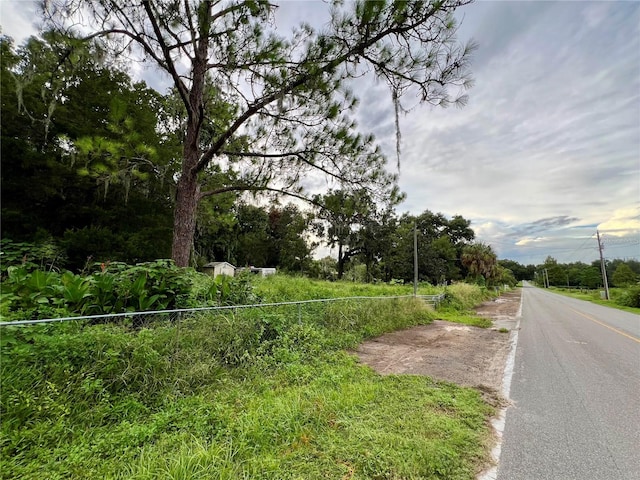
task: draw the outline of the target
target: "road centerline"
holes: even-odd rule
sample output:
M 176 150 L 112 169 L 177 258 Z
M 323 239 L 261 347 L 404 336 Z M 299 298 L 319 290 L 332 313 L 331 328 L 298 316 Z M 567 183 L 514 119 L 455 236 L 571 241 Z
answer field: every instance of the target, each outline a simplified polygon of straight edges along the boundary
M 583 313 L 570 307 L 566 307 L 574 312 L 594 322 L 611 330 L 636 342 L 640 344 L 640 339 L 634 336 L 615 328 L 600 321 L 596 319 L 589 315 Z

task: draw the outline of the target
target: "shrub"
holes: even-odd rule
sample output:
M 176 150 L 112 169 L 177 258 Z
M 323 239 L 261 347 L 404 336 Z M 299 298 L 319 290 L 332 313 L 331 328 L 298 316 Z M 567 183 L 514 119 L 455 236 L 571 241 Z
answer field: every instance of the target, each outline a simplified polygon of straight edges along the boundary
M 0 241 L 1 260 L 0 265 L 0 271 L 3 277 L 6 275 L 9 267 L 24 267 L 27 271 L 31 271 L 35 269 L 51 270 L 59 267 L 65 264 L 66 260 L 66 256 L 62 248 L 51 239 L 41 242 L 15 242 L 10 239 L 5 238 Z
M 224 276 L 212 277 L 201 274 L 192 269 L 177 268 L 172 260 L 158 260 L 131 266 L 121 262 L 94 263 L 88 266 L 89 274 L 84 276 L 74 274 L 68 271 L 62 273 L 33 269 L 26 265 L 8 267 L 6 279 L 1 286 L 3 316 L 14 320 L 23 319 L 61 317 L 76 315 L 91 315 L 223 305 L 232 305 L 260 303 L 261 299 L 254 289 L 251 277 L 246 275 L 233 278 Z
M 640 308 L 640 285 L 636 286 L 630 287 L 623 291 L 616 301 L 619 305 L 630 307 Z

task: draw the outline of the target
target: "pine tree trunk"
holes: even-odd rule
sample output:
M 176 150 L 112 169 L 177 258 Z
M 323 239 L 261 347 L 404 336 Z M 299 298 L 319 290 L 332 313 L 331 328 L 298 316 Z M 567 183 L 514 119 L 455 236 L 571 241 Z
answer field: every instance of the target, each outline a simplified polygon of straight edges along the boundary
M 174 215 L 173 241 L 172 248 L 172 258 L 178 267 L 185 267 L 189 266 L 190 255 L 193 245 L 195 230 L 195 220 L 199 194 L 199 188 L 197 174 L 192 174 L 186 173 L 181 176 L 177 185 L 175 210 Z
M 181 172 L 177 185 L 173 233 L 172 258 L 179 267 L 188 267 L 194 241 L 197 208 L 200 198 L 200 190 L 197 167 L 200 156 L 200 138 L 203 116 L 203 101 L 204 81 L 206 70 L 206 51 L 205 44 L 202 44 L 193 62 L 193 81 L 189 95 L 189 113 L 183 150 L 183 156 Z

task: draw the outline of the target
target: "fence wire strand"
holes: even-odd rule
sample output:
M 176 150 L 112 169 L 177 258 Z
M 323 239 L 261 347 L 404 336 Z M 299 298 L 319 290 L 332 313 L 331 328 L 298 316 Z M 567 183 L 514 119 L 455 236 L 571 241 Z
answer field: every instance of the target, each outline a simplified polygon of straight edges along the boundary
M 400 295 L 398 296 L 360 296 L 281 302 L 250 304 L 242 305 L 214 306 L 167 310 L 129 312 L 83 316 L 77 316 L 43 319 L 8 321 L 0 322 L 0 327 L 9 327 L 72 321 L 107 322 L 117 320 L 131 320 L 134 326 L 142 326 L 163 319 L 173 322 L 179 321 L 185 317 L 190 317 L 197 313 L 216 312 L 232 310 L 285 306 L 292 306 L 297 305 L 299 314 L 303 305 L 354 300 L 385 300 L 406 298 L 415 298 L 413 295 Z M 421 299 L 426 303 L 435 307 L 444 299 L 444 294 L 436 295 L 419 295 L 415 297 Z

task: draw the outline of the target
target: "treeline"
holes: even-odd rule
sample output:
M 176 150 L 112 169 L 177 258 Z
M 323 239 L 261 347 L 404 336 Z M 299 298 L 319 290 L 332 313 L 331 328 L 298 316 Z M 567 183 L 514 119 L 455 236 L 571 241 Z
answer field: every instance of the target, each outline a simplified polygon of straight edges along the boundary
M 76 272 L 87 271 L 97 262 L 123 262 L 133 264 L 171 257 L 176 185 L 179 174 L 185 115 L 174 91 L 162 95 L 130 77 L 114 59 L 108 63 L 95 47 L 70 45 L 68 40 L 46 32 L 41 39 L 32 37 L 17 49 L 10 38 L 1 36 L 2 127 L 1 152 L 3 268 L 18 263 Z M 247 193 L 269 179 L 270 173 L 261 167 L 250 184 L 242 175 L 242 168 L 230 161 L 228 168 L 213 165 L 203 175 L 192 253 L 192 266 L 201 266 L 210 261 L 227 261 L 237 266 L 264 266 L 320 278 L 340 279 L 345 277 L 362 281 L 412 281 L 414 276 L 414 234 L 418 244 L 418 279 L 436 284 L 470 277 L 483 283 L 511 283 L 513 276 L 499 264 L 491 247 L 475 243 L 469 221 L 458 215 L 451 218 L 425 210 L 421 215 L 397 214 L 394 209 L 402 198 L 393 177 L 381 172 L 371 174 L 384 186 L 377 189 L 336 187 L 314 197 L 307 197 L 309 208 L 273 199 L 266 205 Z M 338 259 L 313 260 L 312 254 L 321 244 L 331 247 Z M 217 121 L 224 122 L 224 104 L 220 104 L 219 119 L 211 119 L 206 128 L 215 130 Z M 212 90 L 211 102 L 218 98 Z
M 226 221 L 199 227 L 195 248 L 202 263 L 211 259 L 228 262 L 238 266 L 250 265 L 276 267 L 281 271 L 313 277 L 334 280 L 344 278 L 356 281 L 412 282 L 414 275 L 414 240 L 418 249 L 418 279 L 433 284 L 446 283 L 467 278 L 482 284 L 516 283 L 510 271 L 498 265 L 497 258 L 491 247 L 474 241 L 474 234 L 469 221 L 460 216 L 448 219 L 443 215 L 427 211 L 417 216 L 406 214 L 399 216 L 388 212 L 382 216 L 352 217 L 349 221 L 342 222 L 309 212 L 304 212 L 294 205 L 276 205 L 265 208 L 238 201 L 231 209 Z M 127 258 L 116 243 L 105 239 L 116 235 L 106 227 L 93 225 L 76 231 L 68 230 L 58 239 L 48 231 L 44 240 L 35 242 L 19 241 L 6 238 L 2 239 L 3 273 L 12 265 L 24 265 L 28 270 L 37 269 L 48 271 L 68 269 L 77 272 L 91 272 L 99 262 L 107 264 L 118 261 L 139 262 L 146 259 Z M 311 255 L 320 241 L 332 246 L 339 255 L 316 260 Z M 69 240 L 80 236 L 87 241 L 80 243 Z M 152 249 L 150 255 L 163 253 Z
M 579 287 L 591 289 L 595 289 L 604 287 L 600 261 L 593 261 L 590 265 L 580 262 L 561 264 L 549 255 L 543 264 L 536 266 L 533 278 L 539 284 L 544 284 L 543 275 L 544 270 L 550 286 L 569 287 Z M 633 260 L 614 259 L 605 261 L 608 287 L 618 287 L 623 288 L 635 285 L 640 281 L 640 262 Z
M 576 287 L 588 289 L 595 289 L 604 287 L 600 261 L 596 260 L 588 264 L 582 262 L 560 263 L 549 255 L 542 264 L 534 265 L 530 264 L 526 266 L 512 260 L 500 260 L 499 264 L 513 272 L 514 276 L 518 281 L 523 280 L 534 281 L 540 285 L 544 285 L 547 279 L 549 286 L 566 287 Z M 640 262 L 632 259 L 614 259 L 605 261 L 608 286 L 624 288 L 638 284 L 640 280 Z

